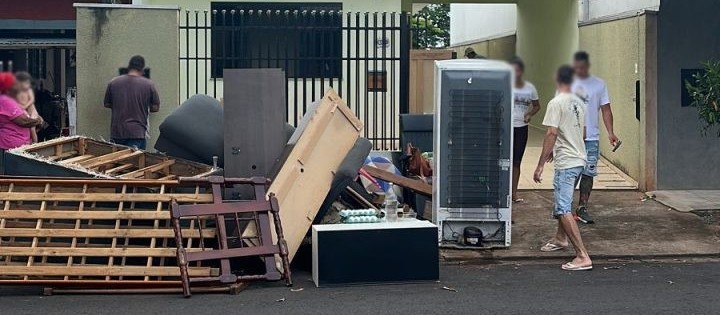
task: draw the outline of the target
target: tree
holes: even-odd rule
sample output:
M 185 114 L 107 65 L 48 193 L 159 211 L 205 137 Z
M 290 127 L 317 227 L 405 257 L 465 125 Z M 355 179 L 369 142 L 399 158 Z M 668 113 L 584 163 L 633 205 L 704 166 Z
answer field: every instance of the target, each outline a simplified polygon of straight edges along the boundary
M 692 100 L 691 106 L 696 107 L 701 121 L 704 124 L 702 130 L 703 135 L 707 135 L 708 130 L 715 128 L 720 122 L 720 61 L 708 61 L 703 64 L 705 70 L 694 74 L 692 79 L 685 82 L 687 90 Z M 717 134 L 720 138 L 720 129 Z
M 450 43 L 449 31 L 450 27 L 450 15 L 449 17 L 450 8 L 450 4 L 430 4 L 411 16 L 412 39 L 413 49 L 436 48 L 441 48 L 448 47 Z

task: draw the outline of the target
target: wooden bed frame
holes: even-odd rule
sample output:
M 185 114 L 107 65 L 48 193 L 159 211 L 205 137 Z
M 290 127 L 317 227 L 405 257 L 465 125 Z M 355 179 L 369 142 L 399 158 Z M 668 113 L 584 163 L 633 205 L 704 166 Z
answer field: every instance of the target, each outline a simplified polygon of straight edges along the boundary
M 178 181 L 83 179 L 13 179 L 1 178 L 0 184 L 0 284 L 33 284 L 57 287 L 106 288 L 141 288 L 180 287 L 180 273 L 176 260 L 176 247 L 169 208 L 172 201 L 182 204 L 212 203 L 213 197 L 208 185 L 200 183 L 181 185 Z M 215 239 L 215 229 L 207 228 L 200 232 L 196 227 L 206 225 L 209 219 L 200 217 L 182 222 L 187 229 L 183 234 L 183 247 L 190 252 L 201 250 L 205 243 Z M 191 276 L 214 276 L 218 269 L 194 264 L 188 269 Z
M 217 171 L 210 166 L 194 162 L 151 153 L 133 148 L 123 146 L 79 136 L 60 138 L 30 145 L 8 151 L 8 153 L 18 156 L 43 162 L 52 167 L 61 167 L 87 174 L 91 177 L 128 179 L 143 179 L 172 180 L 181 177 L 204 177 L 212 174 Z M 34 174 L 12 174 L 16 175 L 36 175 Z

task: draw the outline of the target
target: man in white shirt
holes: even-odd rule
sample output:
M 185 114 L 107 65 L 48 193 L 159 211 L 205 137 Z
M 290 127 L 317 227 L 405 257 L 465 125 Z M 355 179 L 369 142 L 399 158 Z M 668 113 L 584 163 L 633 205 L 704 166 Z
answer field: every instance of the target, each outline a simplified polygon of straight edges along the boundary
M 517 193 L 517 189 L 520 177 L 521 168 L 521 164 L 526 148 L 529 133 L 528 124 L 532 118 L 540 109 L 539 97 L 535 86 L 530 82 L 525 80 L 523 76 L 525 68 L 524 63 L 519 57 L 513 57 L 509 62 L 514 69 L 515 81 L 514 79 L 513 112 L 512 124 L 513 126 L 513 168 L 512 191 L 512 202 L 522 202 Z
M 609 136 L 610 145 L 616 146 L 619 141 L 613 130 L 613 117 L 607 88 L 603 80 L 589 73 L 590 65 L 588 52 L 580 51 L 574 54 L 574 63 L 575 79 L 572 85 L 572 92 L 585 102 L 586 108 L 585 124 L 586 128 L 585 145 L 587 152 L 587 164 L 579 180 L 579 187 L 580 193 L 579 204 L 575 214 L 577 220 L 586 224 L 591 224 L 595 222 L 588 212 L 588 204 L 593 185 L 593 178 L 597 176 L 597 165 L 599 157 L 599 139 L 600 135 L 599 122 L 599 114 L 602 113 L 602 118 Z
M 556 79 L 558 93 L 548 104 L 543 124 L 548 127 L 544 140 L 542 151 L 534 176 L 534 181 L 540 183 L 545 163 L 554 160 L 555 170 L 553 183 L 555 203 L 553 213 L 554 218 L 558 219 L 558 225 L 555 237 L 541 247 L 541 251 L 548 252 L 566 249 L 571 242 L 576 253 L 576 257 L 572 261 L 562 265 L 562 269 L 574 271 L 592 269 L 592 262 L 582 240 L 577 223 L 572 213 L 573 195 L 576 181 L 583 171 L 586 164 L 586 152 L 584 139 L 585 123 L 585 104 L 581 99 L 571 92 L 573 77 L 573 69 L 566 65 L 558 69 Z

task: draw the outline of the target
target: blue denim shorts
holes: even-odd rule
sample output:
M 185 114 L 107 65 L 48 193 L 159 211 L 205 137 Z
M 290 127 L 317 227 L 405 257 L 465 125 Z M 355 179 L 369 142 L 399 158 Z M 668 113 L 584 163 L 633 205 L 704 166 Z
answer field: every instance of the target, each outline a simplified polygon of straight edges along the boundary
M 582 174 L 588 176 L 592 177 L 596 177 L 598 173 L 597 171 L 597 167 L 599 156 L 599 141 L 595 140 L 586 140 L 585 143 L 587 158 L 587 162 Z
M 565 169 L 555 169 L 553 184 L 554 189 L 555 205 L 553 215 L 556 219 L 561 216 L 572 212 L 573 195 L 575 187 L 576 180 L 584 170 L 582 166 Z

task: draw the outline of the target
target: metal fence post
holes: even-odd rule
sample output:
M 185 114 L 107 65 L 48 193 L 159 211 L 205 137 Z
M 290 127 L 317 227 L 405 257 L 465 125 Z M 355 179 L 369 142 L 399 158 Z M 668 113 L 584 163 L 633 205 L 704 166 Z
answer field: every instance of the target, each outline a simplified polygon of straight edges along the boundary
M 405 114 L 409 112 L 409 84 L 410 78 L 409 74 L 410 70 L 410 66 L 409 62 L 410 56 L 411 39 L 410 18 L 410 12 L 402 12 L 400 15 L 400 65 L 399 74 L 400 78 L 399 87 L 400 91 L 399 100 L 399 114 Z

